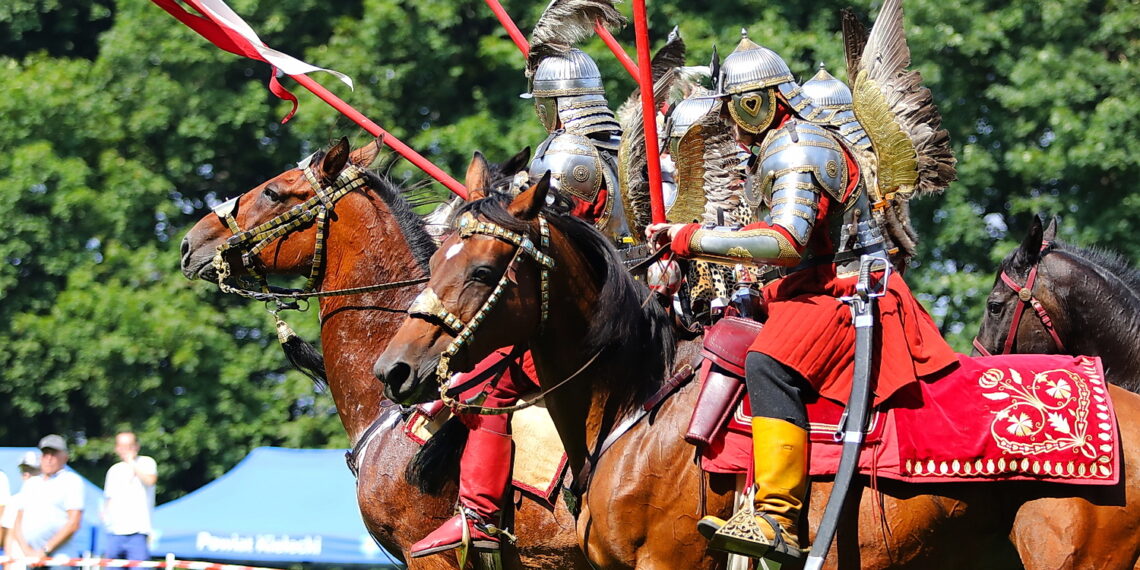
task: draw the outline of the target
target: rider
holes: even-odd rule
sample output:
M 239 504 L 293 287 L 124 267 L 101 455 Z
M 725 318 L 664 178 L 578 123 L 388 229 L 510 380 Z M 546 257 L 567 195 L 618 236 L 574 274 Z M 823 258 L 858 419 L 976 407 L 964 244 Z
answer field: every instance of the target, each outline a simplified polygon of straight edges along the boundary
M 601 76 L 596 63 L 577 48 L 565 54 L 548 56 L 539 63 L 531 80 L 532 90 L 522 97 L 534 99 L 536 113 L 550 134 L 539 146 L 529 170 L 532 179 L 551 171 L 551 184 L 573 201 L 573 214 L 590 222 L 620 243 L 630 240 L 616 174 L 616 154 L 621 134 L 620 127 L 605 99 Z M 410 548 L 411 557 L 421 557 L 462 546 L 465 524 L 473 546 L 482 549 L 499 549 L 502 510 L 512 468 L 512 445 L 509 416 L 505 414 L 483 415 L 462 413 L 460 417 L 470 431 L 466 446 L 460 458 L 459 513 Z M 517 403 L 521 396 L 537 390 L 536 377 L 529 351 L 520 355 L 508 347 L 497 351 L 457 379 L 455 384 L 461 385 L 489 370 L 506 370 L 488 383 L 482 384 L 482 406 L 505 407 Z
M 621 128 L 613 112 L 609 109 L 599 69 L 590 56 L 575 47 L 565 53 L 547 56 L 539 64 L 530 80 L 531 90 L 520 97 L 533 99 L 536 113 L 549 135 L 537 148 L 528 173 L 533 181 L 550 170 L 552 187 L 572 199 L 573 205 L 572 214 L 590 222 L 620 245 L 631 243 L 629 228 L 625 218 L 617 172 L 617 152 L 621 142 Z
M 854 330 L 849 309 L 836 298 L 854 294 L 861 254 L 886 258 L 883 236 L 870 212 L 865 179 L 857 163 L 854 149 L 868 149 L 868 141 L 854 117 L 842 117 L 814 105 L 794 79 L 786 63 L 775 52 L 754 43 L 745 36 L 722 66 L 718 93 L 730 115 L 738 142 L 758 149 L 750 164 L 744 198 L 754 209 L 766 204 L 769 214 L 738 231 L 691 224 L 654 224 L 647 232 L 667 231 L 674 252 L 686 257 L 732 263 L 779 265 L 778 278 L 763 288 L 769 318 L 752 343 L 746 361 L 746 382 L 751 404 L 754 449 L 755 515 L 743 509 L 727 521 L 707 516 L 698 525 L 711 540 L 710 548 L 785 562 L 803 557 L 795 530 L 807 487 L 808 425 L 803 398 L 810 392 L 841 402 L 849 397 L 854 357 Z M 894 276 L 878 306 L 878 344 L 873 372 L 876 405 L 915 380 L 943 373 L 958 360 L 902 279 Z

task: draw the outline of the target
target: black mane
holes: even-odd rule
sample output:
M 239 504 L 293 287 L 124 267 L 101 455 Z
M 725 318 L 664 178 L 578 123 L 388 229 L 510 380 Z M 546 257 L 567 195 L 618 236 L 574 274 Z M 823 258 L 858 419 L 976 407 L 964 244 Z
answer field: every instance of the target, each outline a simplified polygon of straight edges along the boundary
M 404 193 L 404 188 L 385 176 L 369 170 L 364 170 L 365 177 L 370 187 L 379 194 L 394 216 L 403 236 L 418 264 L 426 271 L 428 267 L 429 260 L 436 250 L 436 245 L 424 227 L 423 219 L 414 212 Z
M 622 381 L 605 387 L 623 410 L 643 402 L 656 392 L 672 365 L 675 348 L 672 325 L 664 311 L 655 300 L 646 301 L 651 294 L 645 285 L 635 280 L 624 267 L 610 241 L 591 225 L 569 214 L 569 201 L 558 196 L 555 203 L 544 208 L 543 212 L 551 226 L 565 235 L 590 266 L 592 275 L 582 277 L 595 279 L 599 285 L 599 295 L 593 307 L 587 340 L 589 352 L 602 351 L 598 361 L 616 368 L 616 377 L 630 380 L 635 378 L 646 379 L 640 382 Z M 512 231 L 529 235 L 537 243 L 536 224 L 516 218 L 507 212 L 504 198 L 491 197 L 466 204 L 459 213 L 468 212 Z
M 1136 297 L 1140 298 L 1140 269 L 1136 268 L 1130 261 L 1118 253 L 1098 248 L 1085 248 L 1063 242 L 1054 241 L 1042 252 L 1042 256 L 1051 251 L 1063 252 L 1075 257 L 1083 259 L 1104 269 L 1113 274 L 1126 284 Z

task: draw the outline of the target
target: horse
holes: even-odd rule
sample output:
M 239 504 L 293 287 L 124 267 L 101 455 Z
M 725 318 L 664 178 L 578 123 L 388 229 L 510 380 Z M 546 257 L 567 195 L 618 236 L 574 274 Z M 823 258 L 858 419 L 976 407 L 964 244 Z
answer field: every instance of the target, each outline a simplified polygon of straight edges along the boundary
M 1051 220 L 1047 227 L 1040 217 L 1035 216 L 1022 243 L 1003 259 L 992 289 L 987 298 L 985 313 L 974 343 L 980 353 L 1057 353 L 1101 356 L 1108 377 L 1123 382 L 1121 386 L 1135 393 L 1140 387 L 1140 290 L 1140 272 L 1119 256 L 1101 251 L 1082 248 L 1056 240 L 1056 219 Z
M 350 463 L 357 475 L 357 498 L 366 529 L 383 547 L 406 560 L 410 569 L 458 568 L 454 555 L 409 559 L 405 550 L 452 515 L 456 495 L 455 484 L 447 484 L 440 495 L 424 493 L 405 476 L 405 467 L 420 448 L 402 433 L 406 414 L 382 398 L 382 390 L 371 374 L 372 364 L 392 335 L 406 305 L 419 291 L 419 286 L 320 298 L 321 345 L 327 358 L 327 383 L 354 453 Z M 299 226 L 269 242 L 251 261 L 257 273 L 268 275 L 312 275 L 316 267 L 317 292 L 362 287 L 423 277 L 435 246 L 398 186 L 381 175 L 367 170 L 379 154 L 379 141 L 350 152 L 346 138 L 309 160 L 323 183 L 333 180 L 351 164 L 362 183 L 338 200 L 327 224 L 327 236 L 320 245 L 315 222 Z M 503 562 L 506 567 L 587 568 L 573 535 L 573 519 L 560 500 L 554 512 L 526 497 L 517 503 L 518 548 L 504 548 Z M 239 228 L 255 228 L 314 198 L 314 190 L 301 167 L 288 170 L 242 194 L 235 203 L 218 209 L 232 215 Z M 187 234 L 182 243 L 182 271 L 188 278 L 217 279 L 214 254 L 234 234 L 219 216 L 207 214 Z M 469 171 L 467 185 L 487 185 L 494 171 L 477 152 L 475 161 L 483 165 L 478 179 Z M 522 168 L 529 157 L 529 148 L 499 167 L 508 175 Z M 225 252 L 235 275 L 244 272 L 239 249 Z
M 661 388 L 672 344 L 661 308 L 648 300 L 646 287 L 630 277 L 604 238 L 560 209 L 546 206 L 549 181 L 545 178 L 507 204 L 491 197 L 468 204 L 457 218 L 456 229 L 431 260 L 431 280 L 374 368 L 389 395 L 404 404 L 432 397 L 439 374 L 467 368 L 496 347 L 529 342 L 548 407 L 565 444 L 578 489 L 585 487 L 577 537 L 591 562 L 600 568 L 714 568 L 724 560 L 708 554 L 695 526 L 694 498 L 706 493 L 707 512 L 723 511 L 727 505 L 715 489 L 715 478 L 702 479 L 678 428 L 691 412 L 691 390 L 677 392 L 599 456 L 597 442 L 610 439 L 606 433 Z M 1133 568 L 1140 556 L 1140 538 L 1133 530 L 1140 521 L 1140 472 L 1127 468 L 1118 486 L 1095 488 L 1032 482 L 912 484 L 880 479 L 874 487 L 863 477 L 856 486 L 857 515 L 842 522 L 838 544 L 826 561 L 828 567 L 891 568 L 1081 568 Z M 1112 386 L 1127 465 L 1140 460 L 1140 397 Z M 827 478 L 814 479 L 806 519 L 809 529 L 817 528 L 832 485 Z

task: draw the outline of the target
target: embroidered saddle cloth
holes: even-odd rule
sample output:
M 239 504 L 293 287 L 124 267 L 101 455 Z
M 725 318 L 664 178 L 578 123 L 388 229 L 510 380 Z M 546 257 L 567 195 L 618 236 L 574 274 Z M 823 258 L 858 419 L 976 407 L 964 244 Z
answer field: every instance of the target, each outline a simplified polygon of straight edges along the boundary
M 861 473 L 910 482 L 938 482 L 992 480 L 1039 480 L 1076 484 L 1113 485 L 1120 477 L 1120 451 L 1116 419 L 1099 358 L 1086 356 L 1032 355 L 1007 355 L 975 358 L 960 355 L 960 367 L 936 381 L 918 382 L 895 395 L 873 414 L 871 429 L 859 461 Z M 712 473 L 748 473 L 752 466 L 750 415 L 745 397 L 735 415 L 709 444 L 701 449 L 701 466 Z M 811 475 L 833 475 L 838 466 L 842 446 L 834 437 L 843 406 L 835 402 L 821 399 L 807 403 L 811 432 Z
M 560 487 L 567 460 L 561 441 L 545 406 L 540 403 L 534 406 L 517 411 L 512 414 L 511 425 L 515 447 L 512 481 L 514 487 L 551 506 L 556 492 Z M 437 431 L 451 416 L 450 410 L 439 401 L 416 407 L 405 424 L 405 434 L 412 440 L 421 445 Z

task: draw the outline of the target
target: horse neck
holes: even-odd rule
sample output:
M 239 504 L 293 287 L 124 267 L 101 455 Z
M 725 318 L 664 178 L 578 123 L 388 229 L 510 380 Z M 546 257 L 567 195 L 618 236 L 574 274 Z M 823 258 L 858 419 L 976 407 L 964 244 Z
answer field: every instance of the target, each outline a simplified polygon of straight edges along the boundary
M 404 316 L 403 312 L 422 287 L 416 286 L 353 295 L 325 297 L 320 302 L 322 348 L 324 353 L 328 383 L 343 425 L 353 445 L 378 416 L 383 398 L 381 386 L 372 373 L 372 366 L 398 328 Z M 427 275 L 408 244 L 405 234 L 417 228 L 401 228 L 387 204 L 373 193 L 352 192 L 337 204 L 335 221 L 329 222 L 325 253 L 326 260 L 320 290 L 324 291 L 367 286 L 422 277 Z
M 572 473 L 577 474 L 589 454 L 616 422 L 617 411 L 607 387 L 616 382 L 634 382 L 635 378 L 619 378 L 614 362 L 621 359 L 606 358 L 602 355 L 585 369 L 581 368 L 595 355 L 583 347 L 583 339 L 588 338 L 593 311 L 599 291 L 596 284 L 583 276 L 589 271 L 583 258 L 558 240 L 553 243 L 555 267 L 550 276 L 550 313 L 543 332 L 530 345 L 538 377 L 543 390 L 549 389 L 573 375 L 578 375 L 543 398 L 565 448 Z
M 1101 356 L 1107 372 L 1119 378 L 1140 379 L 1140 344 L 1136 341 L 1140 333 L 1140 291 L 1115 272 L 1088 259 L 1062 250 L 1059 257 L 1068 263 L 1069 283 L 1050 285 L 1061 288 L 1057 295 L 1061 302 L 1066 319 L 1071 324 L 1062 339 L 1069 353 Z

